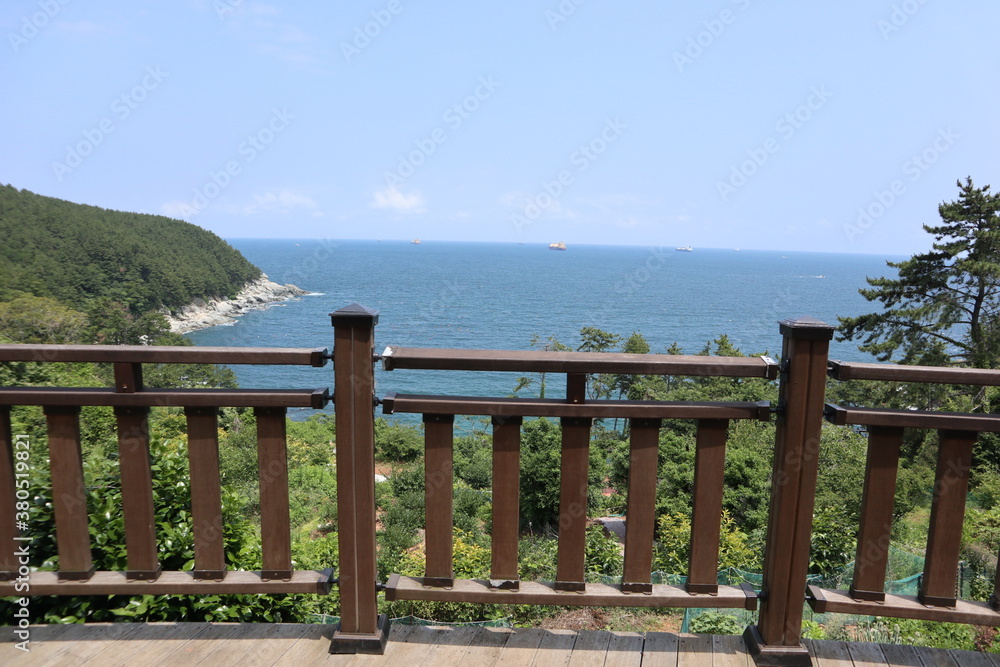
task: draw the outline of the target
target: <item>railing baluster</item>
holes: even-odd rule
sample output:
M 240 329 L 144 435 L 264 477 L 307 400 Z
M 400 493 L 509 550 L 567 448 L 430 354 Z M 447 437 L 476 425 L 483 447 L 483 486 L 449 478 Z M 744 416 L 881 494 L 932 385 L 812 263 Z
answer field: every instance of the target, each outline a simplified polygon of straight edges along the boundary
M 331 642 L 330 653 L 383 653 L 390 624 L 385 615 L 379 615 L 377 611 L 374 472 L 374 330 L 379 314 L 355 303 L 333 313 L 331 317 L 335 332 L 334 359 L 336 424 L 337 428 L 336 447 L 338 488 L 339 583 L 342 619 Z
M 148 408 L 117 407 L 114 411 L 117 419 L 120 473 L 122 488 L 122 500 L 126 535 L 127 561 L 126 578 L 134 580 L 154 580 L 160 576 L 161 568 L 158 559 L 149 446 Z
M 492 534 L 491 559 L 491 587 L 514 590 L 519 589 L 518 552 L 519 525 L 520 439 L 522 417 L 492 417 L 493 435 Z
M 978 434 L 974 432 L 940 430 L 938 458 L 923 578 L 918 598 L 923 604 L 937 606 L 954 607 L 956 603 L 955 590 L 957 570 L 959 559 L 966 498 L 972 457 L 972 450 Z
M 561 464 L 558 557 L 555 589 L 565 591 L 581 591 L 585 589 L 584 578 L 586 538 L 587 498 L 589 471 L 589 439 L 592 420 L 583 418 L 562 418 L 562 451 Z
M 16 512 L 15 458 L 10 406 L 0 406 L 0 581 L 11 581 L 16 579 L 19 564 L 15 539 L 21 532 L 17 529 Z
M 689 573 L 686 590 L 693 594 L 699 593 L 716 594 L 718 590 L 718 570 L 726 446 L 728 420 L 699 420 L 698 424 L 695 461 L 692 524 L 690 543 Z
M 187 407 L 185 411 L 188 430 L 188 446 L 191 487 L 195 559 L 194 578 L 222 580 L 226 572 L 221 504 L 221 490 L 218 433 L 218 408 Z
M 44 406 L 44 412 L 47 418 L 53 505 L 55 517 L 59 563 L 59 578 L 67 580 L 87 580 L 92 576 L 94 569 L 90 547 L 88 514 L 82 466 L 79 419 L 80 408 L 69 406 Z
M 438 415 L 428 414 L 423 417 L 425 428 L 425 519 L 426 569 L 424 584 L 430 586 L 451 587 L 453 583 L 453 433 L 454 415 Z
M 628 593 L 651 593 L 652 551 L 655 526 L 655 506 L 659 448 L 658 444 L 661 419 L 630 419 L 630 448 L 625 547 L 622 590 Z
M 891 427 L 870 427 L 869 431 L 866 470 L 854 573 L 849 595 L 854 599 L 881 602 L 885 600 L 884 584 L 888 559 L 898 464 L 904 429 Z
M 258 459 L 260 492 L 261 530 L 263 565 L 261 575 L 264 580 L 276 579 L 289 580 L 292 574 L 289 499 L 286 442 L 286 408 L 254 408 L 257 425 Z

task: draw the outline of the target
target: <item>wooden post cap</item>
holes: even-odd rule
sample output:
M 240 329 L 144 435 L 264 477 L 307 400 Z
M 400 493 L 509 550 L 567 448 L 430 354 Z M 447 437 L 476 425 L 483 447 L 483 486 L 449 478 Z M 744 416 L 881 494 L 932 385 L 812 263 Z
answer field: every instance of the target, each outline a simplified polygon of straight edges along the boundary
M 330 314 L 333 326 L 373 326 L 378 323 L 379 315 L 379 311 L 362 306 L 356 303 L 353 303 Z
M 797 339 L 822 340 L 831 340 L 833 336 L 834 327 L 822 321 L 812 317 L 806 316 L 787 319 L 779 321 L 780 334 Z

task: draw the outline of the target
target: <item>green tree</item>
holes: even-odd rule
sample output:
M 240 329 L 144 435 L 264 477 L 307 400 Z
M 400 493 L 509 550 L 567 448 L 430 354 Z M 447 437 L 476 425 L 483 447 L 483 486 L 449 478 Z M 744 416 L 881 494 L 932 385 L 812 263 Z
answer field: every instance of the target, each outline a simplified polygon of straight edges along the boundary
M 87 321 L 84 314 L 69 308 L 53 298 L 23 295 L 5 303 L 0 303 L 0 335 L 20 343 L 61 344 L 76 342 L 82 334 Z
M 978 189 L 969 177 L 956 183 L 961 193 L 956 201 L 942 203 L 938 209 L 942 224 L 936 226 L 924 225 L 923 229 L 933 236 L 932 250 L 917 254 L 904 261 L 886 263 L 898 271 L 898 278 L 868 278 L 869 287 L 858 290 L 865 298 L 882 304 L 883 311 L 854 317 L 840 317 L 839 340 L 861 340 L 859 349 L 873 354 L 882 361 L 890 360 L 899 351 L 901 363 L 943 365 L 948 364 L 988 368 L 994 368 L 1000 358 L 997 345 L 1000 336 L 1000 194 L 991 194 L 989 185 Z

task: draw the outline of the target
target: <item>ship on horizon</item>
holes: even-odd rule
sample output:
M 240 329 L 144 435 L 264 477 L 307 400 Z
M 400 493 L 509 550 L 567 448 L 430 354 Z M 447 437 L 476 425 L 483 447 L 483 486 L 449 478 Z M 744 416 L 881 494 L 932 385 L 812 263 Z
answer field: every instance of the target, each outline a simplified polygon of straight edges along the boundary
M 567 246 L 566 246 L 565 242 L 561 241 L 560 242 L 552 243 L 548 245 L 548 249 L 552 250 L 563 251 L 567 250 Z
M 681 252 L 693 252 L 694 248 L 689 245 L 687 246 L 676 247 L 676 251 Z

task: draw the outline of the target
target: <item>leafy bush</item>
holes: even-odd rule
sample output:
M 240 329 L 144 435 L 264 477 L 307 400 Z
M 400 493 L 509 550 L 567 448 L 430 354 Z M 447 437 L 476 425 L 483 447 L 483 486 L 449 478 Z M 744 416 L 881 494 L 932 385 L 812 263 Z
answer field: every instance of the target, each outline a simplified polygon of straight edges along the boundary
M 196 596 L 117 596 L 41 597 L 32 599 L 32 615 L 39 622 L 109 622 L 121 616 L 139 621 L 229 621 L 254 622 L 305 621 L 309 605 L 299 597 L 283 595 L 200 595 Z M 191 570 L 194 563 L 194 539 L 190 506 L 190 480 L 186 446 L 183 442 L 154 439 L 150 447 L 156 527 L 160 562 L 164 570 Z M 87 460 L 85 470 L 93 561 L 97 570 L 126 570 L 125 534 L 120 479 L 116 467 L 104 461 Z M 261 547 L 255 529 L 240 511 L 240 500 L 231 489 L 224 487 L 222 495 L 223 534 L 226 563 L 232 569 L 260 569 Z M 30 485 L 36 496 L 30 511 L 28 535 L 31 539 L 32 565 L 42 570 L 58 569 L 51 488 L 48 478 L 36 469 Z M 11 602 L 1 601 L 0 614 L 13 619 Z
M 391 423 L 383 418 L 377 418 L 375 422 L 375 436 L 376 458 L 381 461 L 400 462 L 414 461 L 424 453 L 424 438 L 419 428 L 411 425 L 399 423 Z
M 690 632 L 698 634 L 729 635 L 737 635 L 742 634 L 745 628 L 744 624 L 733 616 L 720 611 L 705 611 L 694 618 L 689 623 Z

